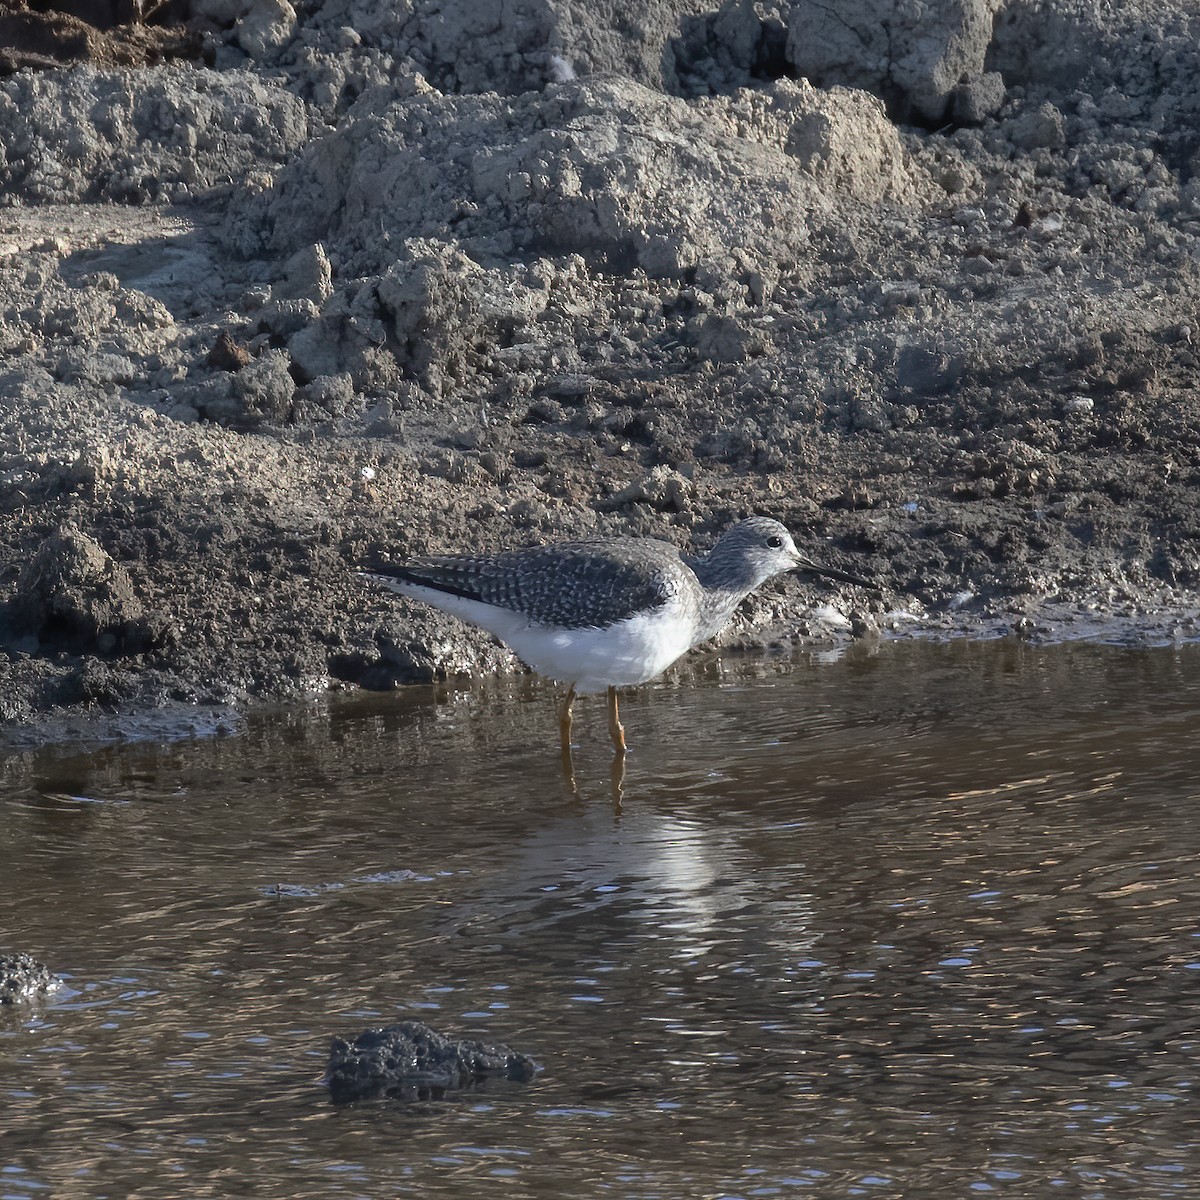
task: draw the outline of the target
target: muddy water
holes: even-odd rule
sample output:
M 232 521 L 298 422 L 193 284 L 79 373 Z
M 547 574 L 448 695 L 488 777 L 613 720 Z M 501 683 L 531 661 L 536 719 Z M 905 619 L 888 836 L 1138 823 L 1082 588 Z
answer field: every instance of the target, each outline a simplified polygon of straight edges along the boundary
M 561 774 L 550 692 L 525 684 L 471 691 L 417 690 L 260 719 L 232 738 L 9 757 L 0 764 L 3 949 L 32 951 L 65 976 L 68 985 L 43 1006 L 0 1015 L 0 1196 L 469 1196 L 491 1188 L 519 1197 L 996 1196 L 1148 1197 L 1197 1195 L 1200 1028 L 1200 648 L 1144 650 L 961 643 L 718 665 L 631 696 L 623 708 L 632 748 L 619 805 L 614 803 L 601 704 L 579 705 L 575 788 Z M 332 1106 L 320 1085 L 330 1035 L 415 1016 L 447 1032 L 505 1040 L 545 1064 L 533 1085 L 495 1085 L 439 1103 Z

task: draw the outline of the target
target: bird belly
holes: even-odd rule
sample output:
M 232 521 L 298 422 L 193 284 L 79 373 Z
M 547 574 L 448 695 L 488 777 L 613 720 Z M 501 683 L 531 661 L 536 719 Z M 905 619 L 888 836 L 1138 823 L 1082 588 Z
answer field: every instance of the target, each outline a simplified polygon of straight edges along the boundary
M 660 674 L 691 647 L 690 625 L 662 618 L 661 609 L 656 618 L 640 614 L 602 628 L 558 629 L 542 625 L 532 625 L 516 633 L 508 643 L 526 663 L 539 673 L 560 682 L 573 685 L 578 693 L 602 691 L 610 686 L 631 686 L 643 683 Z

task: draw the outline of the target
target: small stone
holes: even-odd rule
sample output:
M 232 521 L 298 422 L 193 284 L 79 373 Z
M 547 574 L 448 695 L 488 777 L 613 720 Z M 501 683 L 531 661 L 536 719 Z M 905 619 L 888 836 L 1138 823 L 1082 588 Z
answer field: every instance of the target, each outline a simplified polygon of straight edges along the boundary
M 852 511 L 870 509 L 876 507 L 878 501 L 864 485 L 852 482 L 847 482 L 837 502 L 840 508 Z
M 973 231 L 981 232 L 987 230 L 987 217 L 983 210 L 976 206 L 966 206 L 956 210 L 952 216 L 953 223 L 962 228 Z
M 156 623 L 148 619 L 126 568 L 115 562 L 95 539 L 68 525 L 46 539 L 18 577 L 14 617 L 18 629 L 38 637 L 42 644 L 58 645 L 75 651 L 109 653 L 118 648 L 130 653 L 138 653 L 157 642 Z
M 284 279 L 272 288 L 272 298 L 276 300 L 307 300 L 318 306 L 322 305 L 333 292 L 331 263 L 323 245 L 317 243 L 302 248 L 291 255 L 284 265 Z
M 244 313 L 260 307 L 266 303 L 271 297 L 271 290 L 268 286 L 259 284 L 246 289 L 240 299 L 240 308 Z
M 260 358 L 242 370 L 236 377 L 236 389 L 241 401 L 245 417 L 255 423 L 259 421 L 277 422 L 285 420 L 289 415 L 295 390 L 295 383 L 289 371 L 290 360 L 284 351 L 269 350 Z
M 303 400 L 312 406 L 325 417 L 340 418 L 346 415 L 354 400 L 354 390 L 352 378 L 348 373 L 317 377 L 299 389 L 297 395 L 297 400 Z
M 598 503 L 597 508 L 602 511 L 613 511 L 631 503 L 644 503 L 659 511 L 683 512 L 689 510 L 695 491 L 694 484 L 674 469 L 666 466 L 656 466 L 642 479 L 628 485 Z
M 714 314 L 706 318 L 700 326 L 696 338 L 696 349 L 701 358 L 720 363 L 737 363 L 766 353 L 770 346 L 770 340 L 764 332 L 732 317 Z
M 200 418 L 200 411 L 190 403 L 182 402 L 173 405 L 165 410 L 165 415 L 169 418 L 184 424 L 196 424 Z
M 257 312 L 255 317 L 259 329 L 280 338 L 288 338 L 306 328 L 319 318 L 319 309 L 312 301 L 305 299 L 272 299 Z
M 270 57 L 289 42 L 295 34 L 297 26 L 297 13 L 288 0 L 254 0 L 238 24 L 235 35 L 240 48 L 253 59 L 258 60 Z

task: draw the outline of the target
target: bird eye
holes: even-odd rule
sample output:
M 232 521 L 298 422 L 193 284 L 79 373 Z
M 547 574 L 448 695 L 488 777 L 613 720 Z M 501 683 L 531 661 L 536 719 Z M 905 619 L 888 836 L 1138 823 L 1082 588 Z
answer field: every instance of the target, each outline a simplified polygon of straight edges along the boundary
M 777 535 L 772 535 L 767 538 L 767 545 L 772 548 L 781 548 L 783 544 L 783 540 L 781 536 Z

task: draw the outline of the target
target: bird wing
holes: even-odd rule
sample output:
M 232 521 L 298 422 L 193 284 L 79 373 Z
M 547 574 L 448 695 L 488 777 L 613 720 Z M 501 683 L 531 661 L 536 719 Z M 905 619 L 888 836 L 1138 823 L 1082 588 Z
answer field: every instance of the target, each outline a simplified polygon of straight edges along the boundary
M 568 628 L 604 628 L 641 612 L 658 609 L 668 602 L 675 590 L 670 557 L 678 564 L 678 552 L 667 543 L 614 539 L 604 541 L 568 543 L 481 555 L 426 556 L 400 564 L 372 564 L 368 569 L 371 574 L 500 607 L 525 615 L 534 622 Z

